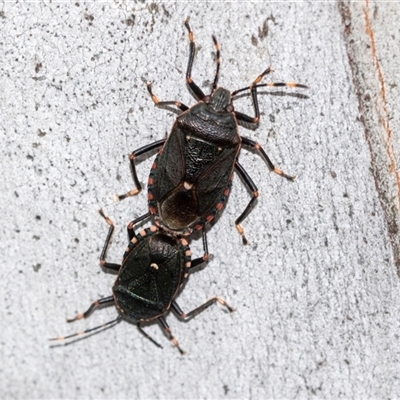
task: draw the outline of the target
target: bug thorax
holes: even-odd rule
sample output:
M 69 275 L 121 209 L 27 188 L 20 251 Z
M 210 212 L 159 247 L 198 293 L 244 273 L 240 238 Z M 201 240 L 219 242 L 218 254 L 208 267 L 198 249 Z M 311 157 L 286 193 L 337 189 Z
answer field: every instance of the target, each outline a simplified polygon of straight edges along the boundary
M 163 234 L 159 234 L 152 237 L 149 241 L 149 247 L 150 261 L 149 268 L 154 272 L 158 271 L 160 265 L 161 266 L 175 255 L 180 249 L 179 245 L 179 241 L 174 237 Z
M 204 102 L 215 112 L 233 112 L 234 110 L 231 99 L 231 95 L 230 91 L 220 87 L 213 93 L 209 96 L 205 96 Z

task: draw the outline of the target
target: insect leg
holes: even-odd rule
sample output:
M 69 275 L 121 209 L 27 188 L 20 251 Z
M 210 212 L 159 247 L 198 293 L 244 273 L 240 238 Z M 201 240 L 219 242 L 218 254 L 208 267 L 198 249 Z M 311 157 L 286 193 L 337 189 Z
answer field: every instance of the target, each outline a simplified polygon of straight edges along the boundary
M 100 264 L 102 267 L 116 271 L 120 271 L 119 270 L 121 266 L 119 264 L 111 263 L 106 262 L 105 258 L 108 247 L 109 246 L 112 235 L 114 229 L 114 225 L 112 221 L 109 217 L 105 216 L 105 215 L 101 208 L 99 211 L 100 214 L 105 220 L 109 225 L 109 228 L 107 236 L 100 256 Z
M 113 295 L 108 297 L 97 300 L 91 304 L 91 305 L 84 313 L 78 314 L 73 318 L 67 320 L 68 323 L 73 322 L 80 319 L 84 319 L 90 316 L 95 309 L 101 306 L 114 304 L 114 299 Z
M 189 35 L 189 57 L 186 75 L 186 80 L 187 84 L 195 96 L 199 100 L 203 100 L 205 96 L 203 92 L 192 79 L 191 76 L 193 64 L 195 53 L 195 47 L 194 36 L 189 24 L 189 16 L 184 23 L 188 31 Z
M 258 197 L 258 189 L 248 174 L 237 160 L 235 163 L 235 169 L 237 173 L 241 176 L 244 182 L 247 187 L 252 193 L 252 197 L 245 209 L 240 216 L 236 219 L 235 224 L 237 229 L 239 233 L 242 237 L 242 240 L 244 245 L 248 244 L 247 238 L 245 236 L 244 231 L 241 225 L 240 225 L 243 220 L 247 217 L 253 207 L 255 202 Z
M 191 318 L 200 313 L 209 307 L 217 302 L 224 306 L 228 309 L 229 312 L 232 312 L 236 310 L 230 306 L 225 300 L 218 296 L 215 296 L 207 301 L 203 304 L 188 313 L 183 312 L 179 305 L 174 301 L 172 301 L 171 306 L 172 308 L 181 318 L 186 320 Z
M 210 255 L 208 251 L 208 246 L 206 234 L 206 230 L 205 226 L 203 226 L 202 231 L 202 238 L 203 242 L 204 254 L 203 256 L 192 260 L 190 268 L 194 268 L 208 261 L 210 257 Z
M 137 327 L 142 334 L 154 344 L 158 347 L 161 348 L 163 347 L 157 342 L 149 335 L 144 331 L 140 324 L 141 323 L 137 323 Z
M 151 213 L 149 212 L 139 217 L 132 221 L 128 224 L 127 229 L 130 242 L 136 235 L 134 231 L 134 227 L 135 225 L 143 220 L 144 220 L 151 216 Z
M 256 142 L 250 139 L 243 137 L 241 137 L 243 145 L 248 146 L 252 148 L 257 151 L 267 164 L 270 170 L 275 173 L 291 181 L 295 180 L 295 176 L 288 175 L 278 168 L 276 168 L 269 158 L 268 156 L 261 146 Z
M 135 159 L 139 156 L 150 152 L 158 148 L 162 147 L 166 140 L 167 139 L 162 139 L 142 147 L 136 150 L 129 155 L 132 177 L 134 181 L 136 188 L 131 190 L 125 194 L 121 195 L 116 195 L 116 200 L 122 200 L 128 197 L 137 195 L 143 189 L 137 175 L 135 163 Z
M 186 111 L 189 107 L 178 101 L 160 101 L 157 96 L 154 95 L 152 89 L 152 83 L 147 83 L 147 89 L 156 107 L 164 108 L 170 106 L 174 106 L 183 112 L 184 111 Z
M 254 117 L 249 116 L 243 113 L 238 112 L 234 111 L 238 120 L 247 123 L 254 124 L 258 124 L 260 117 L 257 94 L 257 88 L 262 87 L 283 87 L 298 88 L 302 88 L 306 89 L 308 86 L 292 82 L 278 82 L 276 83 L 272 82 L 263 84 L 259 84 L 265 75 L 269 74 L 272 70 L 269 66 L 265 71 L 256 78 L 250 86 L 236 90 L 237 91 L 232 92 L 232 97 L 236 96 L 239 93 L 245 91 L 250 90 L 252 98 L 255 115 Z
M 158 320 L 162 326 L 162 327 L 168 338 L 179 351 L 182 355 L 186 353 L 180 348 L 180 347 L 178 342 L 174 336 L 172 335 L 171 330 L 169 326 L 164 317 L 159 317 Z

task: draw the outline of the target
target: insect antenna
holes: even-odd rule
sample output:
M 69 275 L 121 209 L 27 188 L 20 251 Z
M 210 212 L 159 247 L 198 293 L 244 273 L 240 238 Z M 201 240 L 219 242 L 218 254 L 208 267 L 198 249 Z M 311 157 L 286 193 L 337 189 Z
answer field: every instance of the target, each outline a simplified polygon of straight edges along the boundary
M 245 91 L 250 90 L 253 88 L 266 87 L 280 87 L 301 88 L 306 89 L 310 88 L 306 85 L 301 84 L 293 82 L 279 82 L 273 83 L 275 82 L 269 82 L 271 83 L 267 83 L 257 84 L 245 87 L 234 91 L 231 95 L 233 97 L 237 95 L 237 94 Z
M 162 348 L 164 347 L 157 342 L 149 335 L 146 333 L 140 325 L 140 323 L 137 323 L 137 327 L 140 333 L 142 334 L 155 345 L 160 348 Z
M 118 323 L 122 320 L 122 316 L 120 314 L 117 318 L 104 324 L 97 326 L 93 328 L 86 329 L 86 330 L 74 333 L 67 336 L 59 336 L 55 338 L 51 338 L 48 340 L 53 341 L 64 341 L 72 338 L 75 337 L 86 335 L 92 332 L 105 329 L 112 326 L 117 324 Z
M 214 93 L 217 87 L 219 77 L 220 65 L 221 58 L 220 57 L 220 47 L 218 42 L 215 36 L 213 35 L 212 37 L 216 51 L 216 60 L 215 58 L 216 64 L 216 70 L 214 80 L 212 87 L 212 93 Z

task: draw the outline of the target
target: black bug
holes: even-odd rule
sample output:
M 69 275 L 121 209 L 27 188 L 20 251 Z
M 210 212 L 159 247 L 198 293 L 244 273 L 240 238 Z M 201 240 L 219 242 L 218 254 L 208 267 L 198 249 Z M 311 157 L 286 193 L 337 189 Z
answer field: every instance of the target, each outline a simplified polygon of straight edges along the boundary
M 120 316 L 106 324 L 67 336 L 55 338 L 50 340 L 64 340 L 95 331 L 117 323 L 124 319 L 136 324 L 139 330 L 157 346 L 162 347 L 141 329 L 141 323 L 155 320 L 159 321 L 166 335 L 182 354 L 184 353 L 173 335 L 165 319 L 165 315 L 171 308 L 181 319 L 186 320 L 201 312 L 211 305 L 217 302 L 225 306 L 231 313 L 233 309 L 220 297 L 215 297 L 188 313 L 184 313 L 174 299 L 186 281 L 191 270 L 207 261 L 207 253 L 202 257 L 191 260 L 191 251 L 185 239 L 169 235 L 155 226 L 146 229 L 137 234 L 130 230 L 131 240 L 125 252 L 121 265 L 110 263 L 105 260 L 106 254 L 114 228 L 113 222 L 100 211 L 101 214 L 109 225 L 109 231 L 100 258 L 100 264 L 105 268 L 119 273 L 112 289 L 113 295 L 95 301 L 85 312 L 66 321 L 71 322 L 88 317 L 97 307 L 115 304 Z
M 257 126 L 260 119 L 257 92 L 258 87 L 293 87 L 306 88 L 306 86 L 294 83 L 260 83 L 264 76 L 271 72 L 270 67 L 257 77 L 250 86 L 231 92 L 218 86 L 220 63 L 220 51 L 218 42 L 213 35 L 213 39 L 216 50 L 216 71 L 210 95 L 205 95 L 192 79 L 191 75 L 195 52 L 195 46 L 193 34 L 187 18 L 185 25 L 189 33 L 190 49 L 186 77 L 186 82 L 198 102 L 190 108 L 178 101 L 161 101 L 153 94 L 151 84 L 146 85 L 155 105 L 159 107 L 167 107 L 174 106 L 181 111 L 174 124 L 171 132 L 167 139 L 160 140 L 134 151 L 130 156 L 132 175 L 136 188 L 118 198 L 136 195 L 142 188 L 136 173 L 135 159 L 139 156 L 161 147 L 152 167 L 148 181 L 148 195 L 149 213 L 132 222 L 131 226 L 140 220 L 153 215 L 155 223 L 173 234 L 186 235 L 197 229 L 204 229 L 205 224 L 213 219 L 217 212 L 222 209 L 230 191 L 234 169 L 241 176 L 252 196 L 247 206 L 235 221 L 236 226 L 245 244 L 247 243 L 241 223 L 249 214 L 258 196 L 258 189 L 248 174 L 238 161 L 239 151 L 243 145 L 255 150 L 264 159 L 270 170 L 290 180 L 295 179 L 275 167 L 263 149 L 257 142 L 239 135 L 238 122 Z M 254 117 L 235 111 L 233 104 L 234 96 L 246 91 L 250 91 L 254 109 Z

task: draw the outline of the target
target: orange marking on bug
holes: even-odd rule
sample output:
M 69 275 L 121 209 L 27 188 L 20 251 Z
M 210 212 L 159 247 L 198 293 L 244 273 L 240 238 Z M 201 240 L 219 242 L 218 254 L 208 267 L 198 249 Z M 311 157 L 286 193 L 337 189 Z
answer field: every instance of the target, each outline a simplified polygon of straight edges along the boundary
M 170 334 L 170 339 L 174 346 L 178 349 L 182 356 L 183 355 L 185 354 L 185 351 L 181 349 L 178 342 L 174 336 L 173 337 L 171 333 Z
M 216 296 L 218 297 L 215 298 L 217 302 L 224 306 L 228 308 L 229 312 L 233 312 L 236 310 L 230 306 L 225 300 L 220 297 Z
M 154 198 L 153 194 L 149 192 L 148 193 L 148 200 L 153 200 Z
M 152 233 L 153 231 L 153 233 L 158 231 L 158 228 L 155 226 L 153 225 L 149 228 Z
M 216 205 L 216 208 L 219 212 L 223 207 L 223 203 L 221 202 Z
M 209 222 L 213 220 L 214 216 L 213 215 L 209 215 L 208 217 L 207 215 L 206 221 Z
M 237 224 L 236 227 L 239 233 L 242 237 L 242 241 L 244 245 L 247 245 L 248 243 L 247 238 L 245 236 L 244 231 L 240 224 Z
M 149 177 L 148 180 L 148 185 L 153 185 L 153 181 L 154 182 L 152 177 Z
M 142 190 L 137 189 L 133 189 L 131 190 L 124 195 L 120 196 L 121 197 L 123 198 L 128 197 L 134 196 L 138 194 Z
M 236 227 L 239 233 L 239 234 L 243 236 L 244 235 L 244 231 L 240 224 L 237 224 Z
M 83 319 L 84 318 L 84 314 L 82 313 L 77 315 L 73 318 L 65 320 L 69 323 L 72 322 L 73 322 L 77 320 Z
M 106 221 L 110 226 L 114 226 L 114 225 L 110 218 L 105 215 L 102 209 L 99 209 L 99 212 L 100 214 Z

